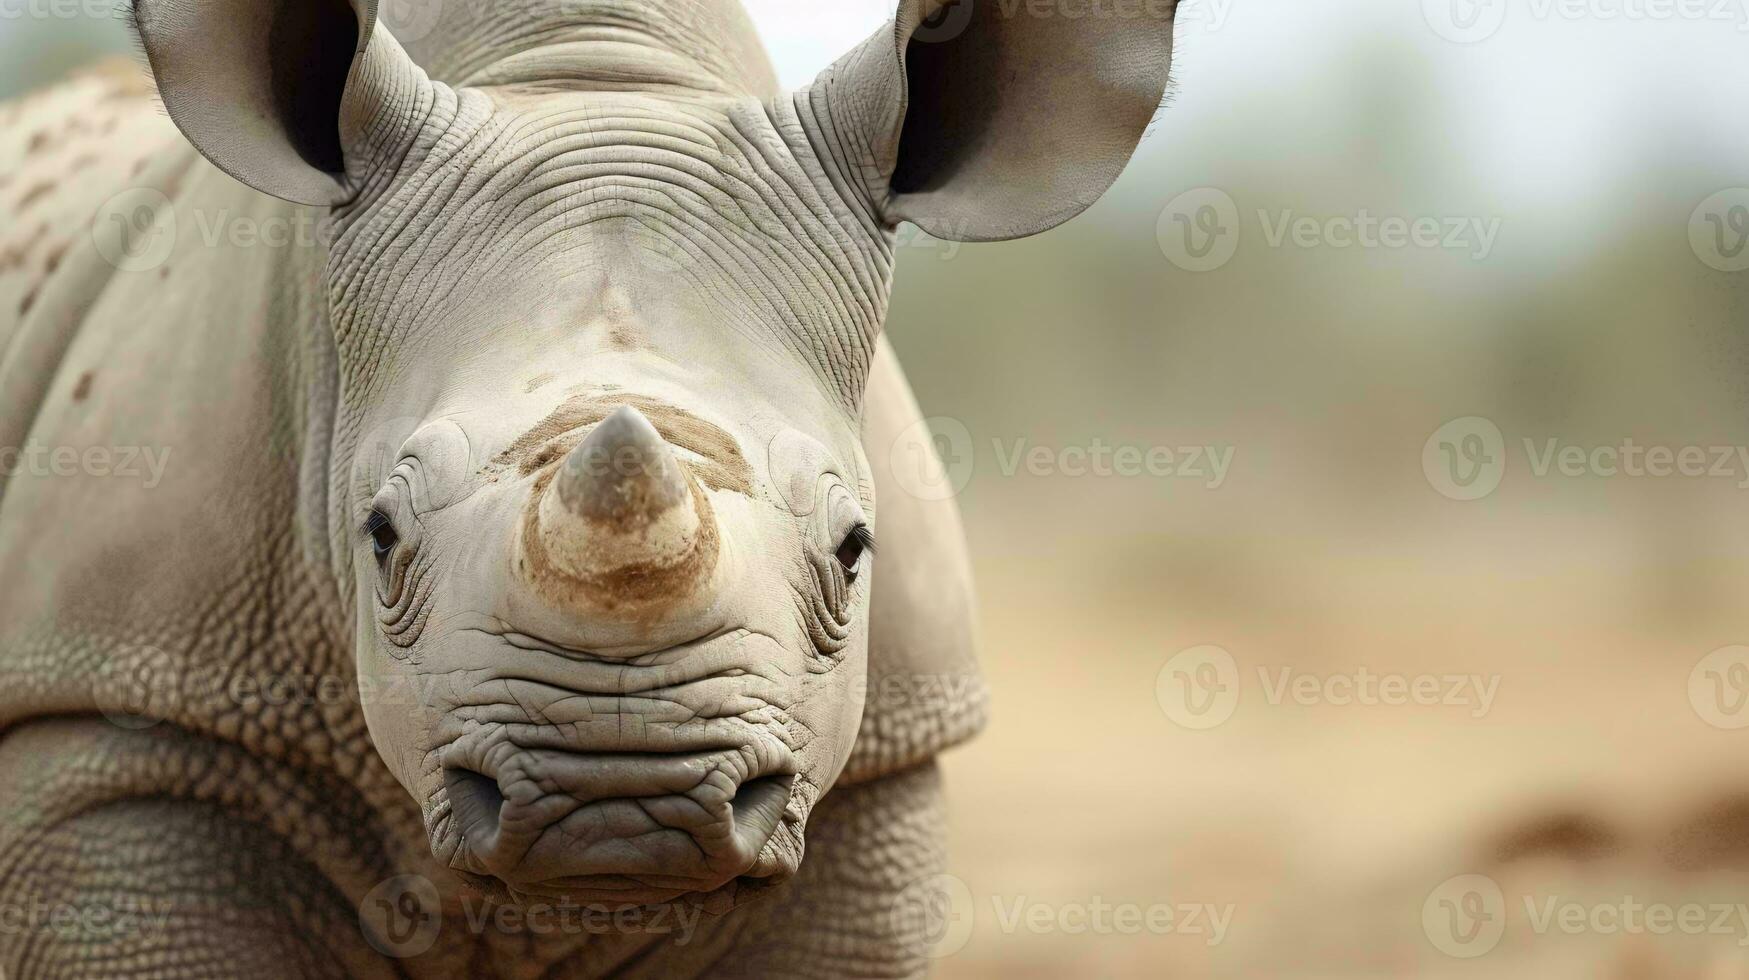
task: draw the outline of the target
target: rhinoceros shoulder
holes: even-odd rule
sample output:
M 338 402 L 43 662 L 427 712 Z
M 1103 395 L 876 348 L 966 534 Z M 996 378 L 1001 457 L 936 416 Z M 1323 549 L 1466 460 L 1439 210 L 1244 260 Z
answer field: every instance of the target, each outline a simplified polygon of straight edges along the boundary
M 0 228 L 0 349 L 41 298 L 46 286 L 80 236 L 88 236 L 93 218 L 102 204 L 127 187 L 153 157 L 176 145 L 176 131 L 156 103 L 156 93 L 148 77 L 129 60 L 114 59 L 84 70 L 59 83 L 0 105 Z

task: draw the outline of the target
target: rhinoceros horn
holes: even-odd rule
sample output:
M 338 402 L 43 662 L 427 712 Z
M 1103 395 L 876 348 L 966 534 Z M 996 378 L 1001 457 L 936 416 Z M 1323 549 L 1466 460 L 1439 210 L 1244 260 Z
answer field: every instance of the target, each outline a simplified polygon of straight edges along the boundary
M 625 405 L 596 425 L 593 431 L 565 457 L 542 495 L 537 514 L 537 538 L 548 565 L 572 580 L 610 593 L 599 598 L 638 599 L 640 593 L 661 585 L 666 591 L 704 577 L 714 559 L 716 528 L 707 499 L 699 494 L 670 447 L 647 418 L 636 409 Z

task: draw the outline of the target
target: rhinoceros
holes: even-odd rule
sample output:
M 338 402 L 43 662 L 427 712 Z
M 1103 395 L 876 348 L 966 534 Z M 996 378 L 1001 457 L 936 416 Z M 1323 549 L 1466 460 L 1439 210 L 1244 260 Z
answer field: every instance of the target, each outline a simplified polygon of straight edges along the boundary
M 131 19 L 151 72 L 106 66 L 0 110 L 0 890 L 0 968 L 11 978 L 313 976 L 912 976 L 926 971 L 943 896 L 942 788 L 935 757 L 983 724 L 967 558 L 951 489 L 883 330 L 901 222 L 953 241 L 1000 241 L 1045 231 L 1085 210 L 1114 182 L 1156 114 L 1171 63 L 1173 0 L 902 0 L 889 24 L 797 92 L 781 94 L 746 12 L 733 0 L 409 0 L 379 14 L 376 0 L 134 0 Z

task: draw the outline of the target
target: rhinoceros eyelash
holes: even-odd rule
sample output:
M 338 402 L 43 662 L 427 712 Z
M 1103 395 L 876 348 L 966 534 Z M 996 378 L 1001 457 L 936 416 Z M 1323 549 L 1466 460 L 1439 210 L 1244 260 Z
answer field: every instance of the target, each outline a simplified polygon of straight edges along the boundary
M 379 510 L 373 509 L 358 526 L 356 532 L 361 539 L 373 538 L 376 533 L 390 523 L 390 519 Z
M 859 544 L 865 553 L 872 557 L 876 555 L 878 550 L 876 541 L 872 530 L 867 524 L 858 524 L 851 531 L 849 536 Z

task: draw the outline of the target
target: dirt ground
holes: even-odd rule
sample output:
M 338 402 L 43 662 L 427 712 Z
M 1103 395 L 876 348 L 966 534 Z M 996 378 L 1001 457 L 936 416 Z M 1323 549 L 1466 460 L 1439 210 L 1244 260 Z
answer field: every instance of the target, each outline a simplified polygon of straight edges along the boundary
M 984 658 L 997 709 L 989 732 L 945 761 L 953 808 L 953 875 L 936 974 L 942 977 L 1355 977 L 1720 978 L 1749 976 L 1749 735 L 1703 718 L 1713 679 L 1696 665 L 1744 625 L 1725 598 L 1650 587 L 1645 554 L 1573 521 L 1513 523 L 1494 513 L 1483 536 L 1462 517 L 1446 523 L 1446 540 L 1328 535 L 1264 569 L 1219 556 L 1245 553 L 1240 529 L 1198 569 L 1169 558 L 1134 560 L 1084 518 L 1081 531 L 1004 547 L 1017 514 L 1062 512 L 1041 495 L 991 513 L 969 508 L 985 613 Z M 1218 643 L 1237 669 L 1239 699 L 1225 723 L 1200 731 L 1176 723 L 1155 682 L 1179 650 Z M 1363 668 L 1374 677 L 1438 677 L 1427 703 L 1338 703 Z M 1282 685 L 1282 667 L 1318 680 L 1317 694 L 1301 698 Z M 1163 530 L 1163 555 L 1188 532 Z M 1114 506 L 1112 526 L 1140 516 Z

